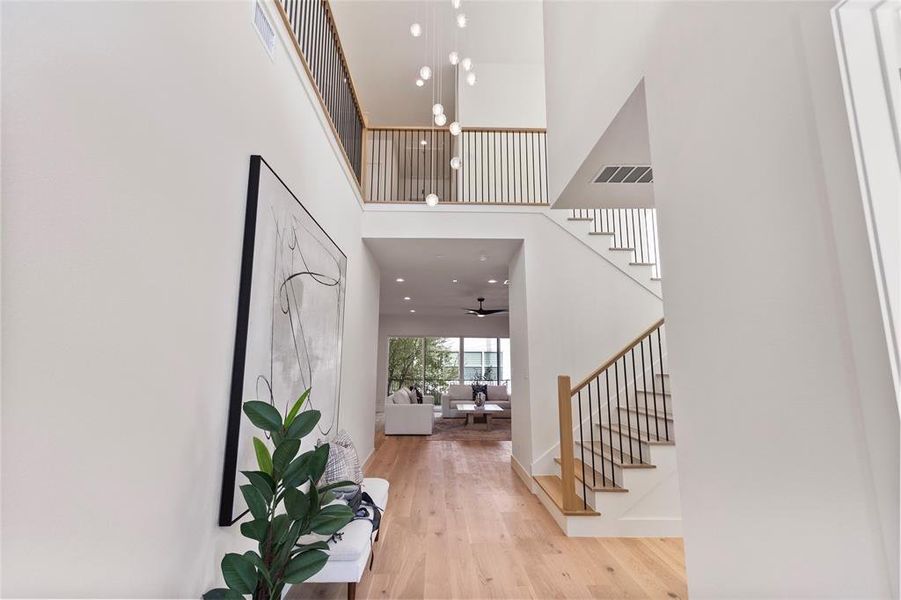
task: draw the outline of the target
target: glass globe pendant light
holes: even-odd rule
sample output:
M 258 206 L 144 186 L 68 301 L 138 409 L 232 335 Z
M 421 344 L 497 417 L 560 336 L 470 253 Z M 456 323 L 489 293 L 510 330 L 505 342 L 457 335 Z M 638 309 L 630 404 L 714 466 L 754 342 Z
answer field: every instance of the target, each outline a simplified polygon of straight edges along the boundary
M 428 66 L 423 66 L 419 71 L 420 78 L 425 81 L 429 80 L 432 75 L 432 69 Z
M 458 52 L 454 51 L 453 51 L 449 53 L 448 58 L 451 65 L 456 65 L 460 62 L 460 58 Z
M 433 115 L 436 116 L 440 114 L 444 114 L 444 108 L 442 104 L 438 103 L 437 103 L 433 105 L 432 110 Z
M 456 120 L 449 125 L 449 131 L 453 136 L 457 136 L 461 133 L 462 129 L 461 125 Z
M 416 38 L 420 37 L 422 33 L 422 29 L 420 24 L 414 22 L 410 27 L 410 32 L 413 37 Z
M 465 58 L 464 57 L 460 63 L 460 64 L 463 68 L 467 72 L 471 70 L 472 66 L 472 60 L 468 57 Z
M 461 4 L 461 0 L 452 0 L 452 5 L 455 10 L 460 8 Z
M 459 13 L 456 17 L 456 22 L 459 28 L 465 28 L 467 24 L 467 18 L 465 14 L 466 13 Z
M 416 82 L 416 86 L 418 87 L 422 87 L 424 86 L 424 82 L 421 78 L 417 78 Z
M 426 196 L 425 203 L 430 207 L 435 207 L 439 203 L 439 199 L 437 195 L 433 193 L 431 193 Z
M 473 86 L 475 85 L 477 80 L 475 72 L 469 72 L 466 77 L 466 82 L 467 80 L 468 85 Z
M 441 113 L 442 114 L 435 115 L 434 120 L 435 125 L 441 127 L 445 125 L 447 121 L 447 118 L 445 114 Z
M 451 168 L 455 170 L 459 170 L 462 165 L 462 162 L 460 158 L 455 156 L 450 160 L 450 164 Z

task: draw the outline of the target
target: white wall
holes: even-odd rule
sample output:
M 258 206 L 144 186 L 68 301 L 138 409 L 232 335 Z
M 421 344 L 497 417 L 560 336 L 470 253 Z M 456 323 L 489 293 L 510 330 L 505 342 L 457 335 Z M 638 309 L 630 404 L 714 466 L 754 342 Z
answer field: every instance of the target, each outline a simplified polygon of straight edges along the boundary
M 377 265 L 360 239 L 361 206 L 293 63 L 281 47 L 271 62 L 251 25 L 252 3 L 2 3 L 3 227 L 2 594 L 13 597 L 196 597 L 219 581 L 218 568 L 223 553 L 249 548 L 236 530 L 217 527 L 249 155 L 262 154 L 349 257 L 340 424 L 349 430 L 364 458 L 372 448 L 379 275 Z
M 679 433 L 677 447 L 690 597 L 696 598 L 821 597 L 897 597 L 898 556 L 898 420 L 829 13 L 832 2 L 730 3 L 583 4 L 569 11 L 567 5 L 546 4 L 545 23 L 548 80 L 549 125 L 567 133 L 585 125 L 576 107 L 592 101 L 606 108 L 601 86 L 614 92 L 634 85 L 635 76 L 645 76 L 660 242 L 668 263 L 664 291 L 672 382 Z M 566 81 L 568 60 L 582 55 L 581 72 L 598 76 L 586 84 L 598 97 L 583 97 Z M 549 162 L 566 170 L 578 165 L 572 146 Z M 596 27 L 592 36 L 580 37 L 588 27 Z
M 383 412 L 387 386 L 387 366 L 389 337 L 502 337 L 509 337 L 509 319 L 502 317 L 479 319 L 469 316 L 447 317 L 408 315 L 379 315 L 377 383 L 375 404 L 377 412 Z
M 492 63 L 480 63 L 473 66 L 477 76 L 476 85 L 470 86 L 465 82 L 466 72 L 459 68 L 459 80 L 458 118 L 464 127 L 542 128 L 546 126 L 544 64 Z M 534 43 L 541 44 L 540 38 Z
M 639 333 L 662 316 L 662 301 L 542 213 L 548 210 L 478 207 L 440 206 L 435 208 L 385 206 L 365 211 L 363 227 L 363 237 L 411 237 L 505 239 L 523 240 L 522 251 L 510 265 L 510 330 L 514 401 L 518 407 L 512 414 L 513 456 L 527 469 L 559 442 L 559 424 L 557 416 L 557 375 L 570 374 L 575 380 L 583 377 L 619 350 Z M 528 410 L 520 410 L 520 390 L 527 390 Z

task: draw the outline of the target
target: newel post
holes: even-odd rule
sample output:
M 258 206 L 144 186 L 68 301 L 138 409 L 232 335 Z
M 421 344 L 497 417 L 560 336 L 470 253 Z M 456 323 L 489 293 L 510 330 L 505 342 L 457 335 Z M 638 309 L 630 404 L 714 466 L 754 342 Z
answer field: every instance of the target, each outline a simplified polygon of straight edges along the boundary
M 574 449 L 572 416 L 571 385 L 570 376 L 560 375 L 558 379 L 558 411 L 560 430 L 560 450 L 563 510 L 578 510 L 580 503 L 575 488 Z

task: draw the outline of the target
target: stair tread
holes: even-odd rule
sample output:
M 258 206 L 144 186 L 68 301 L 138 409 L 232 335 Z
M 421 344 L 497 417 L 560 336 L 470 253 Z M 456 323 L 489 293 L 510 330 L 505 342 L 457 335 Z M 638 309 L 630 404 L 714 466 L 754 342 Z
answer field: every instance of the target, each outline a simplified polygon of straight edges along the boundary
M 581 444 L 586 450 L 593 451 L 596 455 L 601 456 L 606 460 L 610 461 L 612 459 L 613 464 L 622 468 L 637 468 L 644 469 L 657 467 L 653 464 L 638 462 L 633 463 L 624 461 L 622 457 L 629 454 L 618 450 L 600 442 L 585 441 L 581 443 L 577 441 L 576 444 Z M 623 455 L 618 459 L 617 455 Z
M 629 264 L 633 266 L 655 266 L 656 264 L 657 263 L 645 262 L 630 262 Z
M 569 516 L 597 516 L 601 514 L 590 508 L 584 508 L 576 510 L 563 510 L 563 486 L 561 478 L 555 475 L 537 475 L 532 477 L 545 493 L 563 514 Z
M 639 388 L 635 390 L 639 393 L 643 394 L 645 393 L 650 396 L 653 395 L 659 395 L 672 396 L 671 392 L 667 389 L 665 392 L 660 389 L 655 390 L 651 389 L 646 390 Z
M 622 487 L 614 484 L 610 478 L 604 478 L 600 472 L 594 471 L 595 476 L 593 480 L 591 476 L 592 470 L 590 464 L 585 464 L 586 486 L 593 491 L 600 492 L 628 492 L 628 489 Z M 577 458 L 573 458 L 575 476 L 577 480 L 582 481 L 582 461 Z M 555 462 L 562 464 L 561 459 L 556 456 Z
M 602 424 L 600 426 L 618 435 L 621 434 L 634 440 L 651 445 L 674 445 L 674 441 L 661 440 L 657 440 L 656 436 L 653 438 L 649 437 L 645 431 L 641 431 L 635 428 L 631 428 L 626 424 Z M 672 429 L 669 434 L 672 436 Z M 653 430 L 656 434 L 656 428 Z
M 593 231 L 588 233 L 591 235 L 606 235 L 610 236 L 611 235 L 615 235 L 615 233 L 613 232 L 599 231 Z
M 592 221 L 595 220 L 591 217 L 569 217 L 568 220 L 571 221 Z

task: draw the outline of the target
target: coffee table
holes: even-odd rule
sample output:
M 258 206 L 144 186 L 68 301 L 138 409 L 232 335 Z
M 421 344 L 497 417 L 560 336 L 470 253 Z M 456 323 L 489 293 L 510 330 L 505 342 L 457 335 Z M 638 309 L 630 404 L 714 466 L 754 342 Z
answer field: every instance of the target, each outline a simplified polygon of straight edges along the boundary
M 503 409 L 497 404 L 486 403 L 483 407 L 478 407 L 473 403 L 459 403 L 456 407 L 458 411 L 463 412 L 466 416 L 466 426 L 471 427 L 477 425 L 484 425 L 485 430 L 490 430 L 492 426 L 492 415 L 502 413 Z

